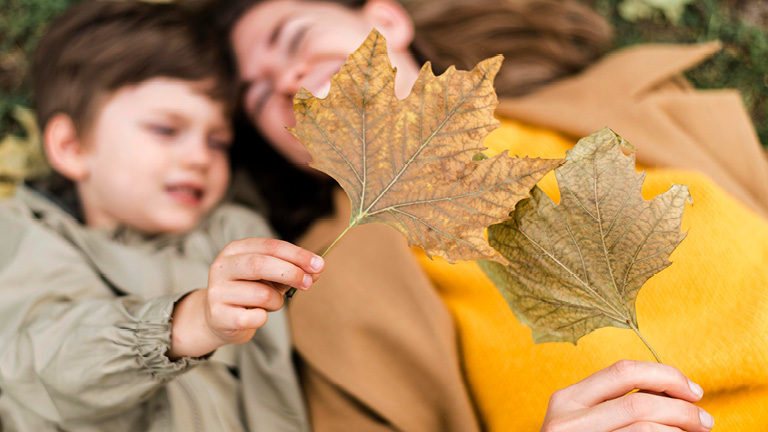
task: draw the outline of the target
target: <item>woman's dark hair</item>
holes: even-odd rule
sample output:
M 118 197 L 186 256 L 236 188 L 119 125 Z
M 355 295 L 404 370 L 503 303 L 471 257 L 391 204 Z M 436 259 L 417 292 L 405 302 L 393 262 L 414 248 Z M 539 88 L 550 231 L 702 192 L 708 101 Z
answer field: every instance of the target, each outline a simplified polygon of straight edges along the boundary
M 506 58 L 494 82 L 499 97 L 513 97 L 528 94 L 543 86 L 576 73 L 593 63 L 611 48 L 613 35 L 611 26 L 605 19 L 584 5 L 572 0 L 400 0 L 414 21 L 415 35 L 411 48 L 420 63 L 431 61 L 435 73 L 441 73 L 453 64 L 457 69 L 470 70 L 480 61 L 501 53 Z
M 292 242 L 302 235 L 313 221 L 333 213 L 332 193 L 337 184 L 329 177 L 321 177 L 296 167 L 290 163 L 271 146 L 243 116 L 237 116 L 235 123 L 235 139 L 232 151 L 233 178 L 230 199 L 261 211 L 281 238 Z

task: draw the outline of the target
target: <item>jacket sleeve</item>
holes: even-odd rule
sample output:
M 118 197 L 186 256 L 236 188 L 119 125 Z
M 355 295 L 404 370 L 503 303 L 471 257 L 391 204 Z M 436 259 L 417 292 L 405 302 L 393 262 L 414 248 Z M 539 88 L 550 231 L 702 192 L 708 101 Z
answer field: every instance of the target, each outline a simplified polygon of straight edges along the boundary
M 76 249 L 49 231 L 26 220 L 2 213 L 0 217 L 0 230 L 3 240 L 0 246 L 0 384 L 3 394 L 50 421 L 85 420 L 107 416 L 133 406 L 147 398 L 163 384 L 200 360 L 186 358 L 171 362 L 165 355 L 170 343 L 170 318 L 173 305 L 183 294 L 169 295 L 146 300 L 136 296 L 117 297 L 89 265 L 86 258 Z

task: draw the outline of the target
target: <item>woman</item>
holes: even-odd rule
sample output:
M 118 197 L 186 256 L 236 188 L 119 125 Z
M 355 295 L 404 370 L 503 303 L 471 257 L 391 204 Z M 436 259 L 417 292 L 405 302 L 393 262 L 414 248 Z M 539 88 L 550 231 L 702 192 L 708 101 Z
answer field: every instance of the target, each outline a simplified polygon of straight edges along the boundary
M 479 342 L 473 337 L 491 330 L 503 333 L 507 317 L 499 306 L 504 304 L 488 293 L 460 297 L 463 291 L 445 280 L 447 276 L 478 286 L 487 285 L 474 267 L 449 268 L 422 260 L 457 323 L 466 375 L 481 424 L 475 419 L 466 394 L 460 390 L 462 377 L 452 363 L 456 362 L 450 321 L 418 268 L 412 266 L 402 245 L 385 230 L 362 226 L 350 232 L 328 257 L 324 288 L 296 298 L 290 310 L 313 421 L 317 430 L 474 430 L 481 426 L 499 430 L 518 430 L 540 424 L 541 388 L 551 391 L 569 382 L 548 377 L 581 374 L 577 364 L 594 372 L 611 356 L 594 354 L 587 361 L 570 351 L 567 364 L 558 364 L 558 357 L 542 355 L 550 347 L 528 347 L 518 333 L 508 334 L 495 341 L 515 342 L 520 349 L 493 345 L 486 338 Z M 327 81 L 375 25 L 387 38 L 390 58 L 398 70 L 397 95 L 403 98 L 415 79 L 420 61 L 413 47 L 420 48 L 411 18 L 396 2 L 373 0 L 359 4 L 273 0 L 255 3 L 250 2 L 230 16 L 229 34 L 245 87 L 243 102 L 250 119 L 285 158 L 302 167 L 309 156 L 283 127 L 293 124 L 292 97 L 301 85 L 319 96 L 327 91 Z M 709 430 L 712 425 L 709 415 L 689 403 L 698 400 L 698 388 L 672 368 L 647 363 L 621 362 L 559 392 L 550 400 L 544 430 Z M 309 248 L 323 249 L 346 224 L 342 209 L 336 208 L 342 223 L 311 213 L 295 227 L 318 219 L 299 243 Z M 543 371 L 532 381 L 525 381 L 532 389 L 513 385 L 501 370 L 529 373 L 545 358 L 560 369 L 554 374 Z M 567 140 L 550 132 L 538 130 L 527 134 L 556 142 L 547 149 L 534 150 L 542 157 L 564 151 Z M 737 215 L 756 227 L 753 238 L 767 238 L 765 225 L 755 215 L 735 204 Z M 336 289 L 349 289 L 349 301 L 333 305 L 324 302 L 321 295 Z M 272 192 L 294 199 L 313 189 L 273 188 Z M 554 2 L 530 2 L 527 11 L 559 11 Z M 663 76 L 654 84 L 669 93 L 676 81 Z M 625 395 L 631 388 L 666 393 L 673 398 L 645 394 Z M 575 23 L 593 16 L 571 5 L 566 16 L 581 12 Z M 500 133 L 527 131 L 525 127 L 507 122 Z M 501 104 L 511 111 L 525 105 L 523 98 Z M 511 389 L 507 392 L 487 392 L 500 382 Z M 572 67 L 548 79 L 560 78 L 580 68 Z M 366 374 L 373 369 L 387 378 L 377 380 Z M 528 406 L 521 403 L 527 393 L 537 400 Z M 618 345 L 623 337 L 611 335 L 604 339 Z M 397 264 L 382 270 L 383 261 L 398 259 Z M 484 366 L 497 375 L 490 377 L 477 372 Z M 601 48 L 581 63 L 581 68 L 600 54 Z M 370 252 L 371 244 L 385 245 L 382 251 Z M 726 357 L 720 367 L 733 367 L 735 363 Z M 686 60 L 703 55 L 698 50 L 694 56 L 684 51 Z M 749 239 L 742 233 L 736 242 L 737 246 Z M 509 361 L 488 359 L 495 356 L 509 356 Z M 387 343 L 372 342 L 372 333 Z M 687 273 L 682 269 L 676 273 L 684 281 Z M 364 375 L 371 383 L 354 382 Z M 449 371 L 435 372 L 437 363 Z M 750 281 L 750 288 L 767 281 Z M 534 94 L 546 93 L 552 86 L 547 86 Z M 666 324 L 661 313 L 654 320 Z M 402 369 L 413 370 L 413 374 L 401 373 Z M 763 341 L 761 335 L 749 345 Z M 645 140 L 630 137 L 635 144 Z M 435 389 L 422 387 L 439 383 Z M 258 176 L 261 169 L 250 168 Z

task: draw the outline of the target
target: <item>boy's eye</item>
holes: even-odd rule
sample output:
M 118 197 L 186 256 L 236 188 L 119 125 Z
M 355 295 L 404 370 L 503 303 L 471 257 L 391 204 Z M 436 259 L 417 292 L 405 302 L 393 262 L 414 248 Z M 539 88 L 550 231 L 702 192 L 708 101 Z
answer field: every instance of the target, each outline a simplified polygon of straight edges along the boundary
M 169 126 L 157 124 L 151 124 L 147 126 L 150 131 L 158 135 L 166 137 L 172 137 L 176 135 L 178 131 L 176 128 Z
M 217 150 L 228 151 L 231 146 L 231 140 L 225 139 L 210 138 L 208 141 L 210 148 Z

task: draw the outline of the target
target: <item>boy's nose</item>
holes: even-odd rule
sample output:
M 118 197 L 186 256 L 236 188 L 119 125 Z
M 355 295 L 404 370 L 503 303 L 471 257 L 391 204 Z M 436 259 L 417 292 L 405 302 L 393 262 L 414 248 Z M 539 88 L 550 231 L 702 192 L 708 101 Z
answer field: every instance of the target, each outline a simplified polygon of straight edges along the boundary
M 185 148 L 181 156 L 184 164 L 191 167 L 200 168 L 206 168 L 210 165 L 212 157 L 210 148 L 206 140 L 195 140 L 195 142 Z

